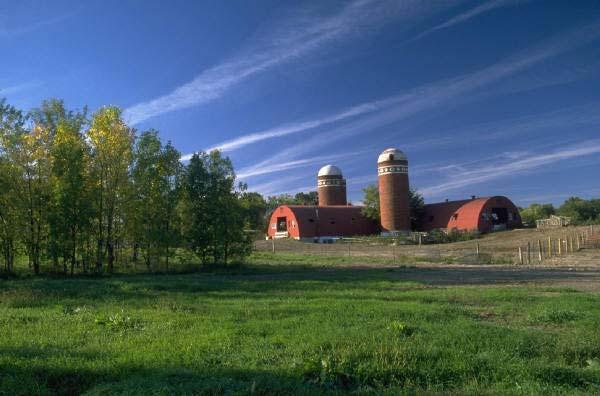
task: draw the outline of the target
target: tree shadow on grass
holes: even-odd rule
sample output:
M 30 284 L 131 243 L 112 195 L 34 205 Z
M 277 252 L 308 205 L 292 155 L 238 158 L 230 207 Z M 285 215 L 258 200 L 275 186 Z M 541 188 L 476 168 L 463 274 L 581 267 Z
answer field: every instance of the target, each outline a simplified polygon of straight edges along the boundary
M 322 363 L 324 358 L 315 355 L 316 360 L 307 362 L 285 373 L 266 369 L 239 369 L 222 367 L 217 365 L 188 367 L 156 364 L 152 367 L 110 363 L 110 359 L 104 359 L 101 366 L 92 366 L 86 361 L 95 359 L 95 354 L 64 352 L 65 359 L 50 365 L 48 353 L 41 350 L 29 349 L 21 353 L 16 350 L 0 350 L 0 395 L 20 395 L 41 394 L 64 395 L 176 395 L 183 394 L 206 395 L 247 395 L 251 394 L 268 395 L 288 395 L 343 394 L 360 388 L 364 391 L 370 389 L 370 394 L 377 394 L 387 390 L 389 394 L 411 394 L 422 393 L 431 388 L 437 389 L 439 394 L 446 394 L 458 391 L 472 380 L 477 379 L 483 389 L 511 375 L 511 367 L 502 365 L 491 356 L 475 354 L 467 356 L 469 364 L 445 364 L 439 361 L 441 356 L 437 351 L 417 350 L 417 359 L 405 367 L 394 365 L 392 359 L 386 368 L 356 365 L 358 361 L 337 367 Z M 598 379 L 595 372 L 581 368 L 556 365 L 549 362 L 541 365 L 531 366 L 522 372 L 522 380 L 557 386 L 563 391 L 566 387 L 583 391 L 597 389 Z M 537 338 L 514 330 L 507 338 L 516 338 L 517 353 L 528 356 L 532 349 L 535 353 L 542 347 Z M 358 353 L 348 358 L 361 360 L 365 357 Z M 4 358 L 7 353 L 16 358 L 13 362 Z M 329 358 L 335 363 L 335 351 L 331 350 Z M 38 359 L 29 359 L 33 354 Z
M 271 395 L 305 394 L 304 395 L 338 393 L 348 389 L 343 386 L 325 388 L 304 379 L 300 376 L 296 377 L 267 371 L 255 370 L 240 370 L 219 368 L 193 369 L 181 367 L 148 368 L 120 366 L 107 369 L 95 369 L 83 368 L 79 369 L 52 367 L 34 363 L 28 366 L 0 365 L 0 395 L 19 395 L 45 394 L 52 395 L 137 395 L 219 395 L 223 394 L 244 395 L 250 394 Z
M 364 290 L 377 292 L 385 289 L 381 282 L 402 282 L 404 289 L 408 290 L 458 286 L 485 286 L 522 284 L 545 282 L 594 282 L 600 282 L 600 270 L 573 271 L 566 269 L 541 269 L 506 267 L 475 267 L 429 268 L 415 267 L 299 269 L 293 266 L 289 271 L 268 272 L 252 271 L 245 269 L 239 271 L 169 275 L 119 275 L 97 278 L 31 278 L 4 282 L 0 282 L 0 296 L 4 294 L 7 306 L 12 308 L 99 303 L 109 301 L 130 301 L 145 302 L 162 297 L 177 297 L 182 296 L 192 298 L 202 297 L 218 299 L 254 298 L 269 298 L 278 294 L 290 294 L 310 298 L 309 293 L 322 290 L 333 291 Z

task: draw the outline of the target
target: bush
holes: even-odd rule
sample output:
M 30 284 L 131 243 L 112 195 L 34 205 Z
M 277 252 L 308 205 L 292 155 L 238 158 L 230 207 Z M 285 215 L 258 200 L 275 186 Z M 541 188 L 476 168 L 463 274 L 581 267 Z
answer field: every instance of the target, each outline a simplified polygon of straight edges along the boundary
M 426 234 L 425 238 L 422 240 L 426 243 L 437 244 L 444 243 L 448 243 L 471 240 L 480 238 L 481 234 L 476 231 L 460 231 L 454 229 L 448 232 L 442 229 L 435 229 Z

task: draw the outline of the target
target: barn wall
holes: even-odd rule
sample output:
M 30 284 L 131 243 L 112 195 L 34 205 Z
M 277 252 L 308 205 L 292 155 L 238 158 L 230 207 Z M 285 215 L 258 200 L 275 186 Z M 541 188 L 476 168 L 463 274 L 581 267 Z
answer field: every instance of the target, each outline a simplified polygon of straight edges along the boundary
M 296 239 L 302 238 L 354 236 L 361 235 L 369 235 L 379 233 L 379 228 L 377 222 L 366 218 L 362 213 L 362 207 L 354 206 L 289 206 L 285 205 L 277 208 L 270 217 L 268 233 L 269 237 L 273 237 L 276 231 L 273 227 L 276 223 L 278 217 L 286 216 L 289 236 Z

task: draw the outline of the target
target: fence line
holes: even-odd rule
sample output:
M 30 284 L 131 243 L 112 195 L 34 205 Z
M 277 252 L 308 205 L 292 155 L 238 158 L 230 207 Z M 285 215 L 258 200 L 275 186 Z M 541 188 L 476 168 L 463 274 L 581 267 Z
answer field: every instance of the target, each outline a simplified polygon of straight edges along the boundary
M 424 244 L 421 234 L 415 234 L 414 242 L 410 244 L 405 241 L 389 239 L 369 238 L 342 238 L 332 243 L 313 243 L 282 239 L 257 242 L 255 247 L 257 251 L 269 251 L 274 254 L 283 253 L 352 258 L 358 262 L 363 258 L 380 258 L 384 260 L 410 262 L 434 262 L 476 264 L 506 264 L 529 265 L 552 263 L 552 259 L 564 257 L 591 246 L 589 242 L 592 235 L 597 235 L 600 239 L 600 234 L 591 234 L 598 231 L 593 227 L 575 227 L 562 229 L 541 230 L 539 235 L 523 235 L 520 239 L 517 231 L 506 239 L 504 232 L 485 238 L 446 244 Z

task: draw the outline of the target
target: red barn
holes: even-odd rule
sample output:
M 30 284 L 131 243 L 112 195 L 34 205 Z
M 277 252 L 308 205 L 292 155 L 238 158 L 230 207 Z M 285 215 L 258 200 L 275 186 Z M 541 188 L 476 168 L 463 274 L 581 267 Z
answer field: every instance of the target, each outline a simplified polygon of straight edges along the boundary
M 436 229 L 487 232 L 522 227 L 522 223 L 518 208 L 506 197 L 502 196 L 495 196 L 484 198 L 474 198 L 470 200 L 450 201 L 425 205 L 425 210 L 421 221 L 420 228 L 423 231 L 430 231 Z
M 275 209 L 270 218 L 268 228 L 268 237 L 273 238 L 283 238 L 288 237 L 296 239 L 307 239 L 341 237 L 376 234 L 380 231 L 378 222 L 367 218 L 363 215 L 361 206 L 305 206 L 283 205 Z

